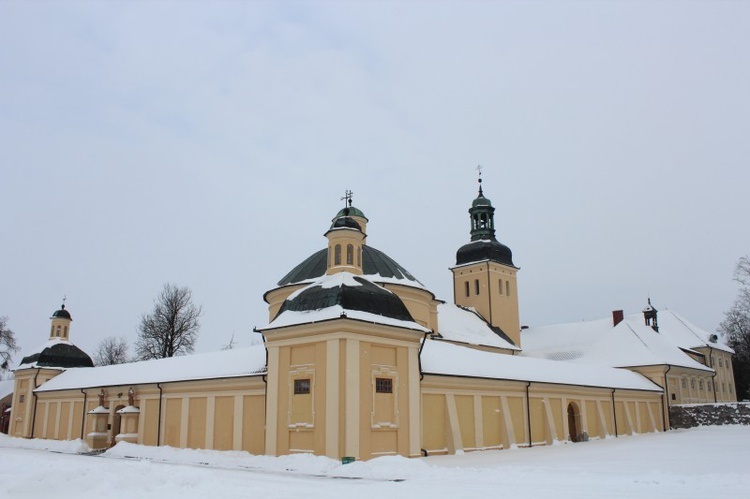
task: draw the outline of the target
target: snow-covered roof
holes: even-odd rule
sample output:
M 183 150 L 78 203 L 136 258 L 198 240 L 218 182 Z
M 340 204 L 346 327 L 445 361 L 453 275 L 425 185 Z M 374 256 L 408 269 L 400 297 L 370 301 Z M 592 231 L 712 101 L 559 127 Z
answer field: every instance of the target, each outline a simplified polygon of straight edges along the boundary
M 488 323 L 472 310 L 463 308 L 449 303 L 438 304 L 438 333 L 446 340 L 474 345 L 480 345 L 513 350 L 521 350 L 504 338 L 494 332 Z
M 108 366 L 69 369 L 48 381 L 35 390 L 39 392 L 107 386 L 119 386 L 219 378 L 257 375 L 265 373 L 265 346 L 255 345 L 247 348 L 229 350 Z
M 614 327 L 612 319 L 604 319 L 530 328 L 522 331 L 522 344 L 524 356 L 613 367 L 627 367 L 661 365 L 672 365 L 706 371 L 712 370 L 693 359 L 685 353 L 664 334 L 661 327 L 659 333 L 645 325 L 641 314 L 631 314 Z
M 659 333 L 664 336 L 677 345 L 683 348 L 692 349 L 704 347 L 709 347 L 734 354 L 734 350 L 722 342 L 721 338 L 716 337 L 716 342 L 711 341 L 712 337 L 716 334 L 705 331 L 671 310 L 666 309 L 658 312 Z M 633 314 L 634 317 L 639 314 Z
M 427 332 L 431 330 L 412 320 L 407 320 L 410 316 L 406 308 L 395 293 L 370 281 L 366 276 L 357 276 L 345 271 L 321 276 L 308 285 L 293 292 L 285 301 L 278 315 L 268 324 L 256 329 L 263 331 L 342 318 L 350 319 Z M 304 303 L 295 304 L 304 299 Z M 397 307 L 400 310 L 389 310 Z M 294 305 L 299 305 L 296 310 Z
M 62 344 L 69 345 L 73 345 L 69 341 L 61 338 L 51 338 L 42 344 L 25 352 L 21 358 L 24 359 L 38 355 L 46 349 L 58 345 Z M 15 369 L 37 368 L 37 362 L 21 363 Z
M 442 341 L 426 340 L 421 355 L 422 371 L 426 374 L 450 375 L 532 382 L 574 385 L 608 388 L 643 390 L 661 392 L 661 388 L 640 374 L 628 370 L 582 364 L 557 362 L 540 359 L 482 351 Z

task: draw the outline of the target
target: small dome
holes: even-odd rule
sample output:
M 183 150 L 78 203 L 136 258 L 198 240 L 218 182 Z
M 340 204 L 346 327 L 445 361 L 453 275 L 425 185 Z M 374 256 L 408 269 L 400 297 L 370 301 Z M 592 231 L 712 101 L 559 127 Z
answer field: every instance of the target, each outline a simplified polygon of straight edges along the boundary
M 506 246 L 495 240 L 477 240 L 469 243 L 458 249 L 456 256 L 456 265 L 461 265 L 481 261 L 488 260 L 515 267 L 512 260 L 512 251 Z
M 363 212 L 357 208 L 352 206 L 344 208 L 339 211 L 334 219 L 342 217 L 357 216 L 369 221 Z
M 52 318 L 62 318 L 72 320 L 70 313 L 66 310 L 65 311 L 65 307 L 64 303 L 61 307 L 61 309 L 56 311 L 52 314 Z
M 337 305 L 341 306 L 345 310 L 359 311 L 399 320 L 414 321 L 403 302 L 393 293 L 363 278 L 346 273 L 339 273 L 325 278 L 311 285 L 284 301 L 276 317 L 286 311 L 309 312 L 323 309 Z M 338 285 L 330 286 L 330 281 L 341 279 Z
M 492 206 L 491 201 L 482 194 L 480 193 L 476 199 L 472 202 L 472 207 L 487 206 Z
M 348 216 L 344 216 L 335 219 L 330 229 L 339 228 L 350 228 L 355 229 L 361 231 L 362 229 L 359 223 L 352 218 Z

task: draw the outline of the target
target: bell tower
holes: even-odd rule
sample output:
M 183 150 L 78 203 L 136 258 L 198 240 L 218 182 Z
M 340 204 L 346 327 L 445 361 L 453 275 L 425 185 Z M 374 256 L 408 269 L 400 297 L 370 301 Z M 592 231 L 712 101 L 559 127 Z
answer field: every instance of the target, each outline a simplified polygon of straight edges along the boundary
M 332 274 L 344 271 L 357 275 L 362 275 L 363 271 L 363 248 L 366 236 L 364 229 L 367 220 L 362 212 L 352 207 L 352 192 L 347 190 L 344 198 L 345 206 L 332 221 L 332 225 L 325 235 L 328 240 L 328 249 L 326 274 Z
M 50 318 L 51 320 L 50 340 L 59 339 L 66 341 L 69 341 L 70 324 L 72 322 L 72 318 L 69 312 L 65 308 L 65 299 L 63 299 L 63 303 L 60 309 L 54 312 Z
M 516 273 L 520 269 L 513 264 L 511 249 L 496 240 L 494 216 L 495 210 L 490 200 L 483 195 L 481 167 L 479 167 L 479 191 L 469 210 L 470 220 L 470 242 L 458 249 L 456 257 L 456 266 L 451 269 L 454 281 L 454 301 L 456 305 L 474 309 L 492 326 L 499 329 L 504 336 L 520 348 L 520 324 Z

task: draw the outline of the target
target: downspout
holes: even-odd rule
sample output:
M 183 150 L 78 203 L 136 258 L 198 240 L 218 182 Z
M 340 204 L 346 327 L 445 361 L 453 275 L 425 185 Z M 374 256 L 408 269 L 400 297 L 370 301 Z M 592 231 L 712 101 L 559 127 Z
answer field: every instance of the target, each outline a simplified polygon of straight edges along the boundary
M 531 426 L 531 415 L 530 408 L 529 389 L 532 381 L 528 381 L 526 388 L 526 396 L 527 416 L 528 438 L 528 446 L 530 449 L 533 445 L 532 443 Z
M 80 438 L 83 440 L 84 437 L 85 423 L 87 411 L 86 412 L 87 396 L 87 392 L 82 388 L 79 390 L 84 394 L 83 409 L 82 419 L 81 426 L 81 433 Z
M 425 332 L 423 339 L 418 352 L 418 365 L 420 376 L 420 381 L 422 381 L 424 377 L 424 375 L 422 371 L 421 360 L 421 354 L 428 335 L 432 333 L 431 331 L 427 331 L 429 332 Z
M 157 446 L 161 446 L 161 430 L 162 408 L 162 397 L 163 393 L 162 391 L 162 387 L 160 383 L 156 383 L 156 385 L 159 390 L 159 407 L 158 411 L 157 434 Z
M 37 368 L 37 371 L 34 377 L 34 386 L 32 390 L 32 395 L 34 398 L 34 403 L 32 416 L 32 420 L 30 438 L 34 438 L 35 421 L 36 417 L 37 409 L 37 396 L 35 390 L 37 387 L 37 378 L 41 368 Z
M 716 386 L 715 378 L 717 374 L 717 373 L 713 366 L 713 351 L 712 347 L 709 346 L 709 352 L 710 366 L 709 366 L 714 372 L 712 376 L 712 384 L 713 388 L 714 402 L 717 403 Z
M 664 377 L 664 383 L 665 395 L 662 400 L 663 408 L 662 406 L 663 426 L 663 431 L 667 431 L 666 418 L 667 410 L 669 406 L 669 395 L 668 380 L 667 375 L 670 370 L 672 366 L 668 364 L 668 368 L 665 372 Z M 666 402 L 665 404 L 664 398 L 666 398 Z
M 611 397 L 612 403 L 612 407 L 613 419 L 614 423 L 615 437 L 618 437 L 617 421 L 616 416 L 616 412 L 615 399 L 614 395 L 616 390 L 613 387 Z

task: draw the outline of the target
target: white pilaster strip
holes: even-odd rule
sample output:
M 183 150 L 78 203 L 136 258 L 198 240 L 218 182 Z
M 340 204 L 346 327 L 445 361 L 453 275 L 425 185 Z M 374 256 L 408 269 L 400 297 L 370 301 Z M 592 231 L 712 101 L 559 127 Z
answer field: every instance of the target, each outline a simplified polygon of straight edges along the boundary
M 360 424 L 360 364 L 359 360 L 360 346 L 360 341 L 353 339 L 346 339 L 346 368 L 345 391 L 346 395 L 345 404 L 345 442 L 344 447 L 346 456 L 359 457 L 360 443 L 360 434 L 359 430 Z
M 331 339 L 326 342 L 326 383 L 325 440 L 325 452 L 326 456 L 336 459 L 340 457 L 339 455 L 339 392 L 340 384 L 339 375 L 340 357 L 339 339 Z
M 278 404 L 279 382 L 279 347 L 270 347 L 268 350 L 268 361 L 266 415 L 266 438 L 265 451 L 266 455 L 277 455 L 278 428 Z
M 215 400 L 215 396 L 207 396 L 206 413 L 205 443 L 205 449 L 214 449 L 214 444 Z

